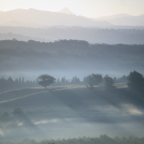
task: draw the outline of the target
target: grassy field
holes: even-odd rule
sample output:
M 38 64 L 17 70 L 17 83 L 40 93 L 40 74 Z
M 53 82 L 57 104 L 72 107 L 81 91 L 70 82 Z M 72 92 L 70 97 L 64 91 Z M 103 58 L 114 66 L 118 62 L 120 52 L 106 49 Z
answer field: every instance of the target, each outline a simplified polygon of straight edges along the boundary
M 33 104 L 42 101 L 45 103 L 46 100 L 47 102 L 49 97 L 51 99 L 54 98 L 61 98 L 62 101 L 64 96 L 66 96 L 66 99 L 71 99 L 72 97 L 77 101 L 82 98 L 85 99 L 93 98 L 99 100 L 100 98 L 100 95 L 104 95 L 101 98 L 106 98 L 105 94 L 106 95 L 109 95 L 109 93 L 107 94 L 102 86 L 97 87 L 94 87 L 94 91 L 90 91 L 85 85 L 70 85 L 66 86 L 52 86 L 47 88 L 47 89 L 40 87 L 29 88 L 23 89 L 19 89 L 7 91 L 0 93 L 0 107 L 5 105 L 7 106 L 8 102 L 11 106 L 13 105 L 16 107 L 20 106 L 24 106 L 24 102 L 28 105 L 32 100 L 33 102 Z M 127 87 L 127 85 L 122 83 L 118 84 L 115 84 L 115 87 L 120 90 L 125 90 Z M 23 101 L 23 105 L 19 105 L 19 103 L 22 103 Z M 117 97 L 117 93 L 116 96 L 114 97 Z
M 75 136 L 75 130 L 79 131 L 82 134 L 79 136 L 86 135 L 92 135 L 94 131 L 98 136 L 99 132 L 95 130 L 98 127 L 103 132 L 110 132 L 104 129 L 105 126 L 112 126 L 112 130 L 115 126 L 114 125 L 116 124 L 127 123 L 134 125 L 132 122 L 141 123 L 143 118 L 143 111 L 144 107 L 143 105 L 144 101 L 143 97 L 143 93 L 134 93 L 128 90 L 125 84 L 119 84 L 116 89 L 110 91 L 106 91 L 101 88 L 103 87 L 96 87 L 91 91 L 85 85 L 53 86 L 49 87 L 46 89 L 40 87 L 21 89 L 13 90 L 4 92 L 0 94 L 0 133 L 9 132 L 8 136 L 12 134 L 15 130 L 15 134 L 13 137 L 20 133 L 20 137 L 26 137 L 31 136 L 44 138 L 43 135 L 46 136 L 42 133 L 40 136 L 41 131 L 38 129 L 40 129 L 48 135 L 52 137 L 56 136 L 63 137 L 65 133 L 67 137 L 73 133 Z M 119 130 L 113 131 L 112 135 L 124 134 L 123 130 L 120 126 Z M 14 113 L 17 108 L 21 108 L 21 112 L 18 112 L 16 116 Z M 91 131 L 83 131 L 83 129 L 88 129 Z M 2 113 L 6 112 L 10 115 L 4 114 Z M 143 131 L 141 129 L 141 135 Z M 61 131 L 65 131 L 62 134 Z M 139 132 L 134 132 L 134 134 Z

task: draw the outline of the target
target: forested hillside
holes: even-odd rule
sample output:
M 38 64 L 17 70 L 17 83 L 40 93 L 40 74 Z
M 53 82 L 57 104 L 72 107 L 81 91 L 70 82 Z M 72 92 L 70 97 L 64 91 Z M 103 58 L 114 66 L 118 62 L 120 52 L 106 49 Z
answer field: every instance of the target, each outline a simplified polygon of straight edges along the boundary
M 15 71 L 22 71 L 41 70 L 41 71 L 45 70 L 54 71 L 62 71 L 66 70 L 71 72 L 74 71 L 76 72 L 70 75 L 74 76 L 77 75 L 79 71 L 80 74 L 83 69 L 83 75 L 81 77 L 91 73 L 95 72 L 103 74 L 111 74 L 111 70 L 113 73 L 117 73 L 122 75 L 127 74 L 132 70 L 136 70 L 142 73 L 144 65 L 144 45 L 127 45 L 119 44 L 115 45 L 99 44 L 90 44 L 86 41 L 72 40 L 63 40 L 52 42 L 47 43 L 43 42 L 38 42 L 30 40 L 31 41 L 25 42 L 14 40 L 5 40 L 0 42 L 0 59 L 1 73 Z M 65 76 L 64 74 L 60 77 Z

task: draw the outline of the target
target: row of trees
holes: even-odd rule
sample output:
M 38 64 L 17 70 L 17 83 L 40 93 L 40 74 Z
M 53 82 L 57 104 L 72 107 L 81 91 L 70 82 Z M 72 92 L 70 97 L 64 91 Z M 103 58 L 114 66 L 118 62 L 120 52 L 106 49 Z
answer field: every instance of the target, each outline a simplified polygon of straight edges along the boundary
M 64 77 L 61 78 L 56 80 L 55 78 L 46 74 L 44 75 L 39 76 L 36 80 L 33 81 L 27 80 L 25 82 L 24 78 L 16 78 L 14 81 L 10 76 L 8 79 L 2 78 L 0 78 L 0 91 L 4 91 L 6 90 L 19 88 L 32 87 L 37 87 L 38 85 L 38 84 L 44 87 L 46 87 L 50 85 L 50 84 L 57 85 L 77 85 L 81 84 L 86 85 L 89 89 L 93 89 L 96 86 L 102 84 L 100 85 L 104 85 L 106 90 L 113 89 L 114 89 L 113 83 L 127 83 L 129 88 L 132 89 L 143 89 L 144 85 L 144 80 L 143 75 L 135 71 L 133 71 L 127 76 L 123 76 L 120 78 L 114 78 L 110 77 L 107 75 L 104 77 L 103 78 L 101 74 L 92 74 L 88 76 L 84 77 L 82 81 L 77 77 L 76 76 L 74 77 L 70 80 L 68 80 Z
M 45 74 L 38 77 L 38 84 L 46 88 L 48 85 L 56 83 L 58 86 L 60 83 L 63 84 L 86 84 L 89 89 L 93 89 L 95 85 L 103 84 L 103 83 L 105 84 L 105 88 L 106 90 L 113 89 L 114 89 L 114 86 L 113 85 L 116 80 L 116 78 L 114 78 L 114 79 L 110 77 L 107 75 L 104 77 L 103 78 L 101 74 L 92 74 L 86 77 L 85 76 L 82 82 L 81 82 L 79 78 L 75 77 L 72 78 L 71 82 L 70 82 L 63 77 L 61 80 L 61 82 L 60 82 L 59 78 L 56 82 L 56 79 L 53 77 L 49 75 Z M 122 79 L 124 77 L 123 75 Z
M 87 84 L 87 89 L 88 87 L 91 91 L 94 87 L 94 86 L 104 83 L 105 90 L 113 90 L 115 87 L 113 85 L 115 81 L 114 80 L 114 79 L 108 76 L 107 75 L 103 78 L 101 74 L 92 74 L 84 78 L 84 82 L 88 83 Z M 131 71 L 127 78 L 128 82 L 127 84 L 128 84 L 129 89 L 134 90 L 140 90 L 144 89 L 144 79 L 142 75 L 143 74 L 138 73 L 137 71 L 133 71 L 132 73 Z M 46 74 L 44 75 L 42 75 L 38 77 L 38 84 L 44 86 L 45 88 L 49 85 L 55 83 L 56 79 L 53 77 Z M 74 81 L 79 82 L 81 81 L 77 78 L 75 76 L 72 80 L 72 82 Z
M 106 91 L 107 90 L 115 89 L 114 88 L 113 83 L 114 85 L 114 79 L 108 76 L 107 75 L 103 78 L 101 74 L 91 74 L 93 75 L 89 75 L 88 77 L 85 77 L 85 81 L 88 83 L 87 87 L 92 90 L 94 87 L 94 86 L 104 83 Z
M 38 83 L 35 79 L 34 81 L 29 80 L 25 80 L 23 76 L 23 78 L 16 78 L 15 80 L 10 77 L 7 79 L 3 77 L 1 78 L 0 79 L 0 91 L 10 90 L 13 89 L 22 88 L 29 87 L 33 87 L 38 86 L 37 82 Z
M 3 78 L 0 78 L 0 89 L 11 89 L 16 88 L 31 87 L 38 86 L 38 79 L 31 81 L 33 80 L 25 80 L 25 78 L 24 77 L 16 78 L 14 79 L 10 77 L 8 78 L 1 77 Z M 88 84 L 88 79 L 90 76 L 91 75 L 84 77 L 83 80 L 79 80 L 81 79 L 75 76 L 70 80 L 69 80 L 64 77 L 63 76 L 60 80 L 59 78 L 55 80 L 54 86 L 55 85 L 75 85 L 84 84 L 84 85 Z M 112 79 L 115 81 L 113 82 L 120 83 L 118 82 L 122 83 L 126 83 L 127 81 L 127 77 L 125 76 L 123 76 L 119 78 L 114 77 L 116 78 Z M 103 77 L 102 80 L 103 81 L 104 81 Z

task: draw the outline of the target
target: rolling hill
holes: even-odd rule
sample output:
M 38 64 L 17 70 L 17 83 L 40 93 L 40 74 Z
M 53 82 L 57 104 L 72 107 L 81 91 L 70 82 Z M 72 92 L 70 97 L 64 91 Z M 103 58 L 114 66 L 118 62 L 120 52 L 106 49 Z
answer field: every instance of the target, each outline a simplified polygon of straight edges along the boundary
M 97 20 L 106 21 L 109 23 L 113 24 L 111 25 L 124 26 L 144 26 L 144 14 L 142 15 L 135 16 L 124 14 L 119 14 L 117 15 L 110 16 L 106 17 L 103 17 L 95 19 L 97 22 Z
M 27 42 L 20 41 L 14 40 L 5 40 L 0 42 L 0 64 L 1 68 L 0 72 L 1 76 L 6 76 L 6 75 L 14 77 L 19 74 L 22 76 L 26 76 L 35 78 L 42 73 L 48 73 L 56 78 L 66 76 L 64 77 L 70 78 L 74 76 L 79 76 L 77 77 L 82 78 L 92 73 L 99 73 L 103 75 L 109 74 L 114 77 L 114 76 L 118 77 L 123 75 L 127 75 L 130 71 L 134 70 L 138 71 L 143 74 L 144 58 L 144 45 L 124 45 L 120 44 L 116 45 L 96 44 L 90 44 L 86 41 L 70 40 L 63 40 L 52 42 L 47 43 L 43 42 L 38 42 L 31 40 Z
M 64 135 L 66 139 L 71 136 L 78 136 L 87 135 L 92 136 L 93 132 L 97 137 L 100 133 L 97 128 L 103 133 L 113 136 L 119 135 L 120 136 L 125 136 L 131 134 L 142 136 L 143 128 L 142 126 L 139 130 L 140 132 L 136 130 L 131 131 L 131 130 L 137 123 L 142 124 L 143 116 L 143 94 L 137 93 L 136 95 L 124 89 L 118 89 L 114 92 L 109 92 L 101 91 L 97 90 L 92 92 L 88 90 L 85 86 L 67 86 L 63 87 L 49 87 L 47 90 L 38 88 L 22 89 L 10 91 L 0 94 L 0 124 L 1 128 L 0 133 L 1 140 L 5 139 L 8 140 L 20 140 L 26 138 L 35 138 L 36 140 L 43 139 L 46 137 L 55 138 L 63 138 Z M 115 124 L 118 125 L 127 125 L 123 128 L 118 126 L 119 130 L 118 132 L 115 128 Z M 122 132 L 125 130 L 129 130 L 130 132 Z M 91 127 L 95 128 L 91 132 Z M 80 133 L 75 133 L 76 130 Z

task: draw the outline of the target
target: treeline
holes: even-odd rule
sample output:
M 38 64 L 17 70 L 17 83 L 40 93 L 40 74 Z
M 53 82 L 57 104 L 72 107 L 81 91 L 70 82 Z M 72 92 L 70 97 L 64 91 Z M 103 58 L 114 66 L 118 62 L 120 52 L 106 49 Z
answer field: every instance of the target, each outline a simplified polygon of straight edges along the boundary
M 125 83 L 128 85 L 129 89 L 134 90 L 143 90 L 144 88 L 144 78 L 142 74 L 136 71 L 132 71 L 128 76 L 125 76 L 125 75 L 119 78 L 114 77 L 114 78 L 111 77 L 107 75 L 103 77 L 102 76 L 101 74 L 92 74 L 85 77 L 81 80 L 77 77 L 76 76 L 74 77 L 70 80 L 68 80 L 64 77 L 60 78 L 62 79 L 53 80 L 56 81 L 53 83 L 52 81 L 52 83 L 48 81 L 49 84 L 47 85 L 53 84 L 53 86 L 68 85 L 85 85 L 91 90 L 96 86 L 101 84 L 104 86 L 105 90 L 111 90 L 115 89 L 114 83 Z M 39 77 L 35 80 L 34 81 L 26 80 L 25 82 L 24 78 L 17 78 L 14 80 L 10 77 L 7 79 L 6 80 L 3 76 L 1 79 L 0 77 L 0 91 L 4 91 L 18 88 L 35 87 L 37 87 L 39 83 Z M 41 81 L 45 82 L 45 80 L 43 80 Z
M 15 39 L 12 40 L 0 40 L 0 54 L 7 54 L 11 55 L 15 53 L 12 52 L 18 52 L 13 56 L 15 56 L 21 52 L 25 52 L 25 54 L 29 54 L 26 52 L 34 52 L 31 50 L 34 50 L 38 52 L 46 52 L 53 53 L 63 51 L 70 53 L 73 52 L 71 53 L 76 52 L 73 54 L 78 54 L 79 56 L 82 51 L 84 52 L 80 55 L 84 56 L 86 54 L 91 54 L 99 56 L 98 55 L 98 54 L 104 52 L 103 54 L 114 54 L 112 53 L 121 54 L 135 54 L 136 51 L 136 54 L 142 54 L 144 53 L 143 48 L 144 50 L 144 45 L 139 45 L 133 44 L 135 45 L 119 44 L 110 44 L 112 45 L 106 44 L 91 44 L 86 41 L 82 40 L 69 40 L 63 39 L 65 40 L 60 40 L 52 42 L 41 42 L 32 40 L 26 41 L 28 42 L 20 41 L 19 41 Z M 9 50 L 10 50 L 10 52 L 6 51 Z M 85 50 L 87 51 L 84 51 Z
M 22 140 L 24 141 L 18 142 L 3 142 L 1 141 L 0 143 L 3 144 L 143 144 L 144 142 L 144 137 L 137 137 L 133 136 L 125 137 L 117 137 L 119 136 L 113 137 L 113 138 L 106 135 L 101 135 L 98 137 L 92 137 L 94 138 L 88 137 L 72 138 L 67 139 L 63 139 L 53 140 L 55 139 L 49 140 L 43 140 L 39 142 L 34 140 L 26 139 Z
M 24 80 L 24 76 L 23 78 L 19 78 L 13 79 L 10 77 L 7 79 L 3 77 L 1 78 L 0 79 L 0 91 L 4 91 L 9 90 L 21 88 L 32 87 L 38 86 L 38 85 L 35 79 L 34 81 L 28 80 Z
M 25 80 L 25 78 L 23 77 L 16 78 L 14 79 L 10 77 L 8 78 L 1 77 L 3 78 L 0 78 L 0 91 L 4 91 L 9 90 L 21 88 L 36 87 L 40 86 L 38 84 L 38 77 L 37 79 L 32 81 L 33 80 Z M 89 84 L 89 78 L 92 76 L 90 75 L 85 77 L 84 76 L 83 80 L 79 80 L 81 79 L 75 76 L 76 77 L 74 77 L 70 80 L 64 77 L 60 78 L 57 79 L 53 85 L 54 86 L 71 85 L 85 85 Z M 124 75 L 124 76 L 118 78 L 114 77 L 113 80 L 116 83 L 127 83 L 127 76 Z M 100 76 L 102 77 L 102 78 L 101 82 L 104 83 L 104 77 Z M 108 77 L 108 75 L 104 76 L 107 77 Z
M 76 69 L 80 71 L 81 70 L 85 70 L 85 72 L 91 69 L 95 70 L 99 69 L 101 72 L 107 70 L 112 71 L 116 71 L 121 72 L 123 68 L 125 71 L 129 71 L 133 69 L 138 69 L 136 70 L 142 71 L 144 66 L 144 45 L 128 45 L 118 44 L 114 45 L 100 44 L 90 44 L 86 41 L 76 40 L 61 40 L 47 43 L 43 42 L 38 42 L 31 40 L 27 42 L 20 41 L 14 40 L 4 40 L 0 42 L 0 60 L 1 72 L 10 71 L 17 71 L 21 70 L 22 71 L 45 70 L 51 69 L 52 70 L 72 70 Z
M 39 42 L 31 40 L 27 42 L 20 41 L 14 40 L 2 40 L 4 41 L 0 41 L 0 53 L 1 63 L 5 61 L 6 60 L 11 60 L 11 63 L 14 59 L 13 58 L 17 59 L 15 58 L 22 59 L 22 63 L 25 58 L 30 62 L 27 64 L 31 64 L 33 62 L 33 58 L 35 58 L 35 61 L 42 60 L 44 60 L 41 62 L 45 62 L 49 63 L 49 60 L 67 60 L 67 61 L 76 59 L 80 61 L 85 62 L 86 60 L 92 62 L 93 60 L 97 64 L 98 61 L 99 63 L 106 62 L 104 63 L 110 62 L 119 64 L 128 62 L 130 67 L 131 62 L 134 66 L 137 60 L 142 66 L 144 58 L 143 56 L 144 54 L 144 45 L 128 45 L 118 44 L 114 45 L 102 44 L 90 44 L 86 41 L 76 40 L 61 40 L 53 42 L 46 43 L 44 42 Z M 111 66 L 110 64 L 109 67 Z
M 90 75 L 89 75 L 85 77 L 81 80 L 79 80 L 81 79 L 75 76 L 76 77 L 74 77 L 70 80 L 69 80 L 64 77 L 63 76 L 60 80 L 59 78 L 57 79 L 55 84 L 53 85 L 85 85 L 89 84 L 92 79 L 91 80 L 92 76 L 93 75 L 99 75 L 97 80 L 97 78 L 96 77 L 96 81 L 99 81 L 99 77 L 101 79 L 100 82 L 101 83 L 103 84 L 105 80 L 106 77 L 109 77 L 108 75 L 104 76 L 103 76 L 100 74 L 92 74 Z M 127 83 L 127 76 L 123 75 L 123 76 L 118 78 L 114 77 L 115 78 L 110 77 L 112 79 L 114 83 Z M 96 83 L 97 86 L 99 83 Z M 95 86 L 95 83 L 94 84 Z

